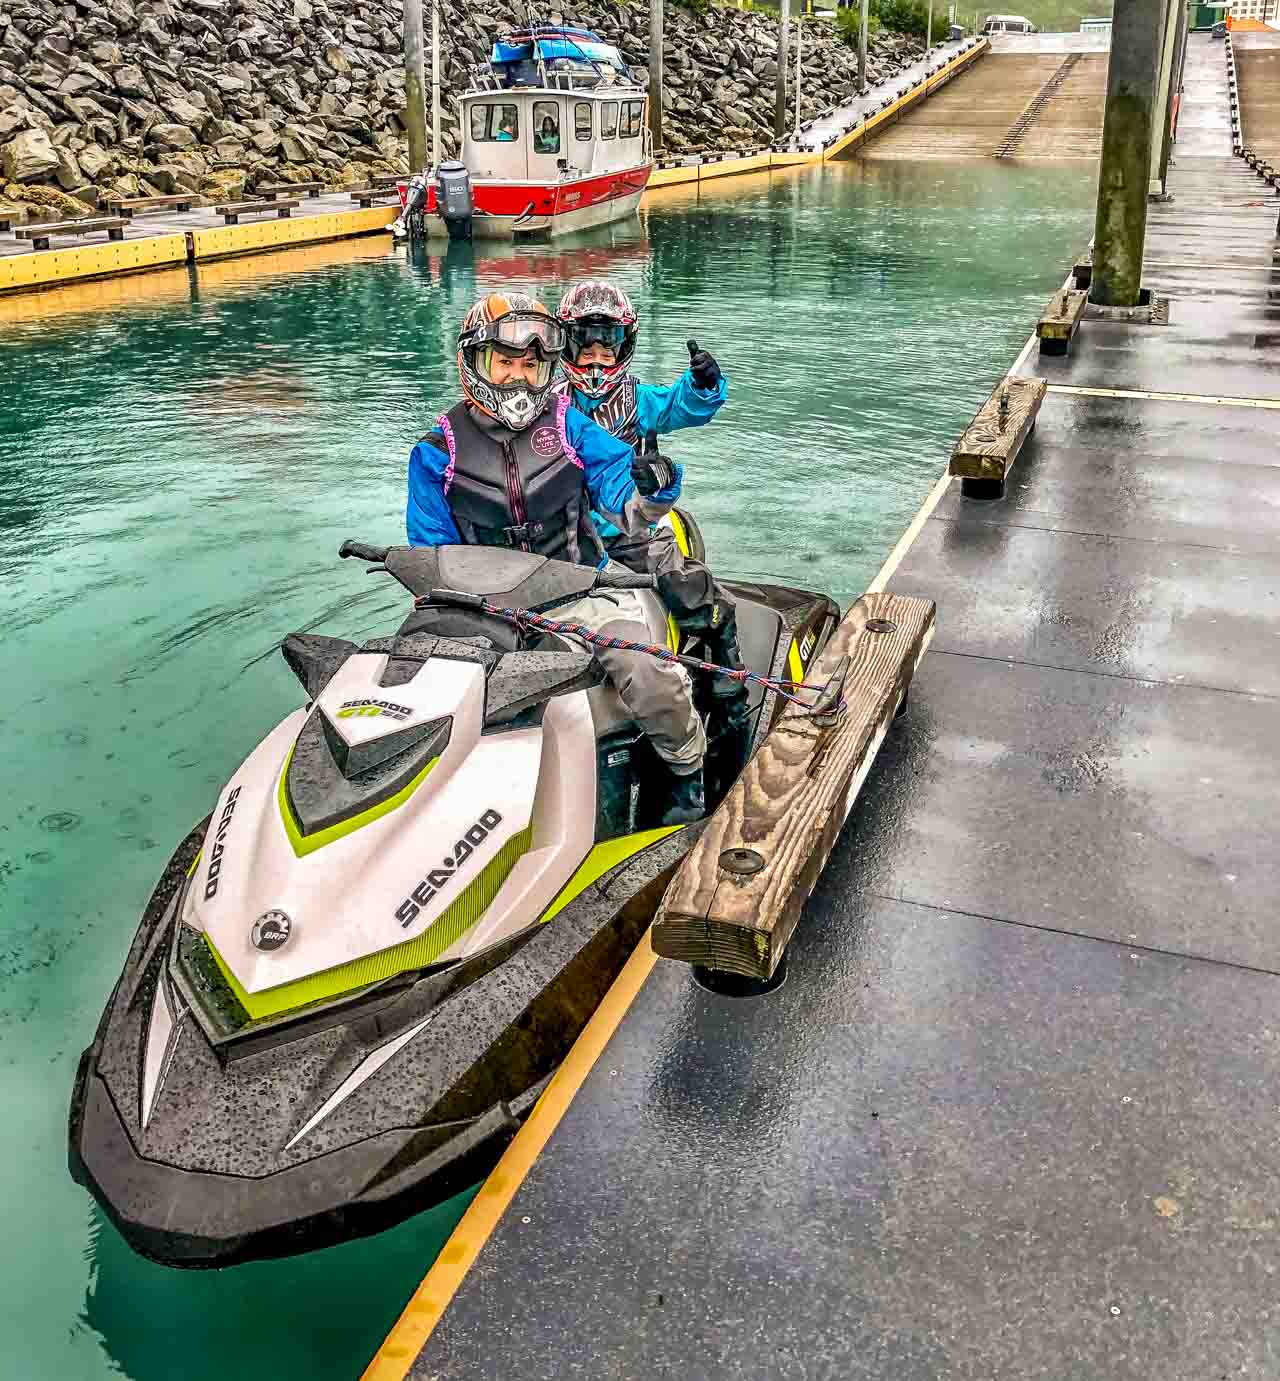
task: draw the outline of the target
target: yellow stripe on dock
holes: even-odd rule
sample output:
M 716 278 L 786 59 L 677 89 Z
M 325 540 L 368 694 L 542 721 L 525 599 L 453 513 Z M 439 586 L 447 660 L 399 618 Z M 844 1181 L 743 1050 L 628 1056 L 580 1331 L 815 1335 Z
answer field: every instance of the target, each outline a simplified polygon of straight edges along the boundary
M 36 289 L 93 277 L 126 274 L 155 267 L 185 263 L 187 259 L 187 242 L 185 234 L 176 233 L 70 248 L 0 256 L 0 293 Z
M 399 214 L 399 205 L 325 214 L 270 218 L 249 223 L 194 230 L 190 232 L 196 261 L 293 245 L 350 237 L 386 229 Z
M 365 1372 L 361 1381 L 403 1381 L 476 1259 L 655 965 L 656 960 L 647 931 L 528 1117 L 483 1185 Z

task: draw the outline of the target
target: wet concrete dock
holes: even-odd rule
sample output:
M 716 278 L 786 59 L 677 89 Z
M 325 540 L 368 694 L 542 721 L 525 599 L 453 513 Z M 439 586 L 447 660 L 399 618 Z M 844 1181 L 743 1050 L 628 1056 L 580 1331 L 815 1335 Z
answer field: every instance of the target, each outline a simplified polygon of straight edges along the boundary
M 1019 361 L 1052 386 L 1002 502 L 977 503 L 942 480 L 881 575 L 891 589 L 938 601 L 938 635 L 796 933 L 783 986 L 746 1001 L 705 992 L 686 968 L 637 953 L 578 1063 L 554 1083 L 368 1372 L 371 1378 L 733 1377 L 1108 1381 L 1279 1376 L 1275 1108 L 1280 999 L 1280 858 L 1275 845 L 1280 773 L 1280 262 L 1273 205 L 1230 149 L 1221 45 L 1194 34 L 1170 203 L 1151 207 L 1147 285 L 1171 297 L 1169 326 L 1086 321 L 1069 358 Z

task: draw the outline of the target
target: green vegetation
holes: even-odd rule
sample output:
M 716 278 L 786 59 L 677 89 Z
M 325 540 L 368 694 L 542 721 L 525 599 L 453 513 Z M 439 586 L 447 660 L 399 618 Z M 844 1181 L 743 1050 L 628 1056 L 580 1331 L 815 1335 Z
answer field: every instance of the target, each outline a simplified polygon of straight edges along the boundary
M 870 0 L 868 14 L 868 33 L 874 34 L 882 30 L 913 35 L 923 38 L 928 20 L 928 0 Z M 837 31 L 840 38 L 850 47 L 857 48 L 860 25 L 860 10 L 856 7 L 839 9 L 837 16 Z M 938 0 L 933 6 L 932 43 L 944 41 L 948 32 L 947 6 Z
M 976 32 L 990 13 L 1016 13 L 1028 18 L 1040 30 L 1046 32 L 1073 32 L 1078 30 L 1081 19 L 1111 17 L 1114 0 L 1000 0 L 986 8 L 970 8 L 970 0 L 957 11 L 957 22 L 968 32 Z M 927 0 L 870 0 L 869 29 L 872 34 L 880 29 L 924 36 L 927 12 Z M 859 22 L 858 6 L 838 7 L 836 24 L 841 38 L 856 48 Z M 935 0 L 933 41 L 937 42 L 947 36 L 947 0 Z

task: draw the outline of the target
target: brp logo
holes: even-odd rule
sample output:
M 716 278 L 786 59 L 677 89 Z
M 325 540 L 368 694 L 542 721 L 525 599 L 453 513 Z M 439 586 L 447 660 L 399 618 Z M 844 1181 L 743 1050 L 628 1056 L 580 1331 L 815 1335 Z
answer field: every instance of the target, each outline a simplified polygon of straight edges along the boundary
M 279 910 L 271 910 L 259 917 L 254 923 L 251 930 L 251 940 L 253 945 L 260 950 L 268 952 L 278 950 L 289 940 L 292 929 L 292 922 L 287 914 Z

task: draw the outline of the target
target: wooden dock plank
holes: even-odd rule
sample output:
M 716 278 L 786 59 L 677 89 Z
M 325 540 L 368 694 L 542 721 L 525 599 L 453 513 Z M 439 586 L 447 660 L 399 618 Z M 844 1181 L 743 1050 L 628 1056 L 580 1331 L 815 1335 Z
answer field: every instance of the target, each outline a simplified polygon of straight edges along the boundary
M 1082 290 L 1073 291 L 1065 288 L 1054 295 L 1038 322 L 1037 333 L 1040 343 L 1039 350 L 1042 355 L 1063 356 L 1069 353 L 1071 342 L 1080 325 L 1087 301 L 1087 293 Z
M 969 497 L 994 498 L 1002 496 L 1005 480 L 1035 422 L 1047 389 L 1045 378 L 1008 376 L 998 384 L 953 449 L 949 467 L 951 475 L 962 478 L 962 491 Z
M 843 711 L 835 723 L 823 724 L 806 708 L 791 703 L 717 810 L 672 881 L 655 920 L 651 942 L 659 955 L 763 981 L 774 974 L 805 902 L 821 871 L 933 632 L 935 609 L 932 601 L 885 593 L 864 595 L 848 611 L 806 678 L 809 688 L 821 686 L 847 657 Z

